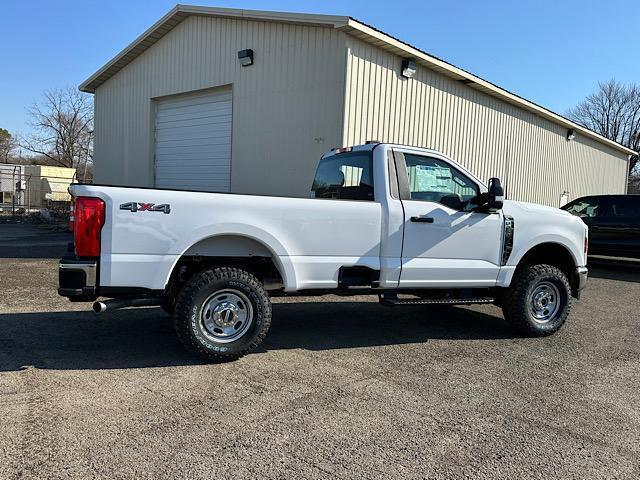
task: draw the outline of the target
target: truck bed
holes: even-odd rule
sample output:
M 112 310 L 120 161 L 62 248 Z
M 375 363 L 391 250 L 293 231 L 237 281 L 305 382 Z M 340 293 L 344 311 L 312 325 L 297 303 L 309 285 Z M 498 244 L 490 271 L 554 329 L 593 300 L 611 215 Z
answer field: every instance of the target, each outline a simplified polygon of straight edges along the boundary
M 271 255 L 281 271 L 285 290 L 337 287 L 339 267 L 344 265 L 365 266 L 380 269 L 381 205 L 377 202 L 311 199 L 112 186 L 75 184 L 70 189 L 74 196 L 98 197 L 106 203 L 105 225 L 102 229 L 99 280 L 102 287 L 133 287 L 163 290 L 175 263 L 184 255 L 233 256 L 234 248 L 247 248 L 251 245 L 255 256 Z

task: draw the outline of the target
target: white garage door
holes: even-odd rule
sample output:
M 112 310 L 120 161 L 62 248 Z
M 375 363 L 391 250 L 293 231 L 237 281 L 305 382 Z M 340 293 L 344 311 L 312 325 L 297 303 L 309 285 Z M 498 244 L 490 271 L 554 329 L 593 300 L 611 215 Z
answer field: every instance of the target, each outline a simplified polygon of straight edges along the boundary
M 183 95 L 157 101 L 156 105 L 155 138 L 155 186 L 163 188 L 169 188 L 225 192 L 230 190 L 232 113 L 232 96 L 230 87 L 207 92 Z

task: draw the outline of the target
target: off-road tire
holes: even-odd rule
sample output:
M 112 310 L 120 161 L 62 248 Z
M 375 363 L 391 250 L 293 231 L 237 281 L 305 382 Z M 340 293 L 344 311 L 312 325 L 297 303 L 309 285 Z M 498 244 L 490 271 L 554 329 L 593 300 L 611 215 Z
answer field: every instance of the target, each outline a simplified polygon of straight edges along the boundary
M 188 351 L 203 359 L 214 362 L 222 362 L 235 360 L 255 350 L 261 343 L 269 330 L 272 312 L 270 299 L 262 284 L 255 276 L 241 269 L 229 267 L 221 267 L 203 271 L 195 275 L 181 290 L 176 300 L 173 318 L 176 332 L 180 341 Z M 252 322 L 248 330 L 239 338 L 228 343 L 217 343 L 209 338 L 205 333 L 201 321 L 201 311 L 207 299 L 216 292 L 226 289 L 231 289 L 241 292 L 250 301 L 253 312 Z
M 161 309 L 170 316 L 173 317 L 174 312 L 176 303 L 175 302 L 175 298 L 173 297 L 168 296 L 164 296 L 160 305 Z
M 567 277 L 561 270 L 554 266 L 543 264 L 523 266 L 517 270 L 509 288 L 503 299 L 503 312 L 506 320 L 510 322 L 514 327 L 526 336 L 535 337 L 551 335 L 560 329 L 566 321 L 572 306 L 571 288 Z M 536 287 L 543 282 L 552 283 L 558 289 L 560 305 L 557 313 L 545 323 L 536 322 L 532 312 L 530 296 Z

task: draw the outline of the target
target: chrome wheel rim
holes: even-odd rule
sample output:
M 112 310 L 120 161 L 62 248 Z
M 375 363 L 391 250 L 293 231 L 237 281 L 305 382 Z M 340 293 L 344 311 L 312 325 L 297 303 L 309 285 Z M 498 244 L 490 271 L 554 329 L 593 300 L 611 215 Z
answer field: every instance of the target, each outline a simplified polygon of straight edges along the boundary
M 247 296 L 241 292 L 233 289 L 225 289 L 216 292 L 207 298 L 203 305 L 200 317 L 200 321 L 203 333 L 212 341 L 220 343 L 228 343 L 236 340 L 243 336 L 248 330 L 253 322 L 253 308 Z
M 532 291 L 529 297 L 529 302 L 531 314 L 534 321 L 540 324 L 544 324 L 554 319 L 560 309 L 561 304 L 560 291 L 556 285 L 547 281 L 545 281 L 538 284 Z

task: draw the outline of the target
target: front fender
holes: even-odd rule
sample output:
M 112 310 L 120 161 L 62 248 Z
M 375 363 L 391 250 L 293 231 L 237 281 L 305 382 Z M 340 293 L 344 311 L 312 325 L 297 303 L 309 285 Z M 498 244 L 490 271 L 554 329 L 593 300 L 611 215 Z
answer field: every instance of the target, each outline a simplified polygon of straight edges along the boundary
M 524 256 L 534 248 L 544 244 L 554 244 L 563 247 L 570 255 L 575 266 L 582 266 L 586 262 L 583 258 L 583 254 L 581 248 L 575 242 L 576 239 L 558 234 L 541 234 L 537 236 L 518 243 L 515 245 L 506 265 L 501 267 L 497 280 L 497 286 L 502 287 L 508 287 L 511 283 L 514 273 Z
M 511 255 L 507 263 L 507 266 L 517 266 L 524 256 L 531 250 L 539 245 L 551 243 L 559 245 L 565 248 L 571 255 L 575 265 L 578 266 L 582 264 L 582 246 L 580 242 L 580 248 L 575 242 L 575 238 L 573 242 L 565 236 L 556 234 L 541 234 L 522 243 L 515 245 Z

